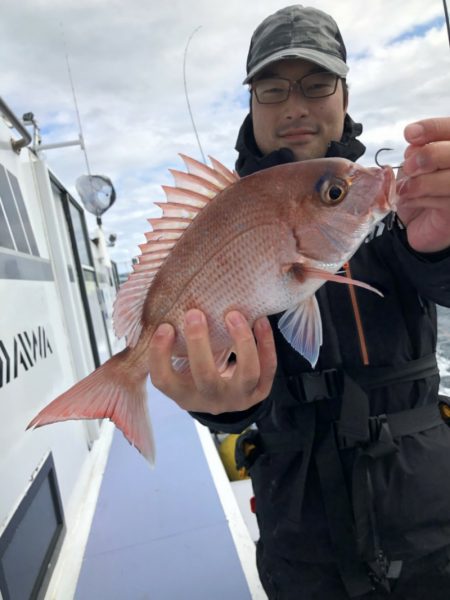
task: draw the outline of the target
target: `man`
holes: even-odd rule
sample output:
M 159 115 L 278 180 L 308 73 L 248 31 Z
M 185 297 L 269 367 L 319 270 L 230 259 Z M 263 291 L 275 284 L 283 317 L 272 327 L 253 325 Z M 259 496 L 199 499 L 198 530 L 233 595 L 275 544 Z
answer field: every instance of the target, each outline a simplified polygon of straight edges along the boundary
M 407 126 L 403 183 L 399 184 L 400 201 L 397 221 L 386 220 L 384 230 L 360 248 L 345 268 L 346 274 L 365 281 L 370 273 L 370 283 L 384 292 L 384 297 L 329 282 L 320 288 L 318 295 L 324 330 L 324 340 L 315 370 L 289 346 L 277 329 L 278 315 L 255 322 L 253 333 L 243 317 L 233 310 L 225 318 L 236 349 L 236 366 L 232 378 L 221 378 L 213 362 L 205 317 L 198 309 L 186 313 L 185 329 L 192 375 L 175 374 L 169 361 L 175 333 L 168 323 L 159 327 L 151 342 L 151 377 L 154 384 L 206 425 L 227 432 L 241 432 L 254 422 L 258 429 L 250 429 L 241 436 L 237 454 L 252 476 L 260 534 L 257 551 L 259 573 L 269 598 L 339 600 L 351 598 L 448 599 L 450 595 L 450 431 L 445 419 L 449 412 L 446 398 L 438 397 L 439 376 L 435 360 L 436 302 L 450 307 L 450 119 L 430 119 Z M 263 21 L 252 37 L 247 64 L 247 79 L 251 89 L 251 110 L 239 132 L 237 170 L 241 176 L 286 162 L 336 155 L 355 161 L 365 150 L 356 138 L 363 129 L 347 115 L 346 50 L 335 20 L 321 11 L 296 5 L 280 10 Z

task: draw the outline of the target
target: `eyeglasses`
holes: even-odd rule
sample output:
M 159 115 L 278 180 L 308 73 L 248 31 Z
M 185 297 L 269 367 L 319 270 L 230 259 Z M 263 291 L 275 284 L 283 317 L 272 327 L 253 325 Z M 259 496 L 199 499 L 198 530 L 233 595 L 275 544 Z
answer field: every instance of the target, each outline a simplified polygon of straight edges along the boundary
M 272 77 L 260 79 L 252 82 L 251 87 L 255 94 L 257 101 L 262 104 L 273 104 L 283 102 L 287 100 L 292 90 L 300 90 L 306 98 L 321 98 L 333 95 L 336 92 L 339 76 L 330 72 L 324 71 L 306 75 L 298 80 L 294 81 L 280 77 Z

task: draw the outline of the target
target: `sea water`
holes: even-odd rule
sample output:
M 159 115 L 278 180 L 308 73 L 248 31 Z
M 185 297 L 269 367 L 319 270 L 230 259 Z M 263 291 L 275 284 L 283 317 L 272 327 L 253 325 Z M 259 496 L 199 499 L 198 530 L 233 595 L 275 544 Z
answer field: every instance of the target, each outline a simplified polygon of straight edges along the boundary
M 437 355 L 441 378 L 440 393 L 450 396 L 450 308 L 438 306 L 438 342 Z

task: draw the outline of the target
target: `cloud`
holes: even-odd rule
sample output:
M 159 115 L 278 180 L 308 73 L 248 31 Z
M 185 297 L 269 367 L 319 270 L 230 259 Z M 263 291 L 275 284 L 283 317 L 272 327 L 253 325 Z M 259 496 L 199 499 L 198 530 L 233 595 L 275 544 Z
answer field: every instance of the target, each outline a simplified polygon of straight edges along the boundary
M 245 75 L 245 61 L 251 33 L 264 17 L 289 3 L 272 0 L 253 2 L 208 0 L 168 0 L 163 3 L 152 0 L 26 0 L 3 0 L 0 27 L 0 50 L 2 57 L 2 96 L 18 116 L 31 110 L 41 125 L 44 143 L 78 138 L 78 123 L 67 70 L 66 52 L 76 92 L 91 171 L 112 177 L 119 195 L 116 202 L 103 218 L 105 231 L 119 234 L 112 255 L 122 269 L 128 265 L 149 226 L 146 219 L 158 213 L 151 201 L 160 201 L 164 195 L 159 185 L 172 183 L 168 168 L 181 168 L 180 152 L 202 159 L 185 101 L 183 69 L 187 41 L 196 29 L 189 45 L 186 64 L 187 84 L 191 106 L 203 150 L 232 168 L 236 157 L 234 147 L 237 131 L 247 111 L 248 93 L 241 83 Z M 368 148 L 364 162 L 372 164 L 375 150 L 383 146 L 393 147 L 395 152 L 382 158 L 400 160 L 405 146 L 401 133 L 406 123 L 421 118 L 448 114 L 448 93 L 450 81 L 450 55 L 441 2 L 409 1 L 407 11 L 403 4 L 380 0 L 363 5 L 355 0 L 342 0 L 337 11 L 335 1 L 309 2 L 337 18 L 348 49 L 350 97 L 350 115 L 365 125 L 362 140 Z M 50 167 L 75 196 L 74 181 L 86 169 L 84 156 L 77 147 L 46 152 Z

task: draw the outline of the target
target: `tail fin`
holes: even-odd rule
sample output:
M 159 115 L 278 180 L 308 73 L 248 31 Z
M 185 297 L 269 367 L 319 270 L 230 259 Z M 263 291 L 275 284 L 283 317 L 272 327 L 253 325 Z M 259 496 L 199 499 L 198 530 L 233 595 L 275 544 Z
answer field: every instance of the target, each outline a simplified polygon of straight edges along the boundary
M 38 427 L 56 422 L 73 419 L 97 419 L 110 418 L 123 433 L 127 440 L 139 450 L 150 463 L 154 464 L 155 452 L 153 435 L 147 407 L 146 379 L 148 374 L 140 372 L 137 376 L 131 365 L 130 369 L 124 369 L 124 360 L 130 351 L 128 347 L 114 356 L 88 376 L 58 397 L 42 410 L 30 423 L 27 428 Z

